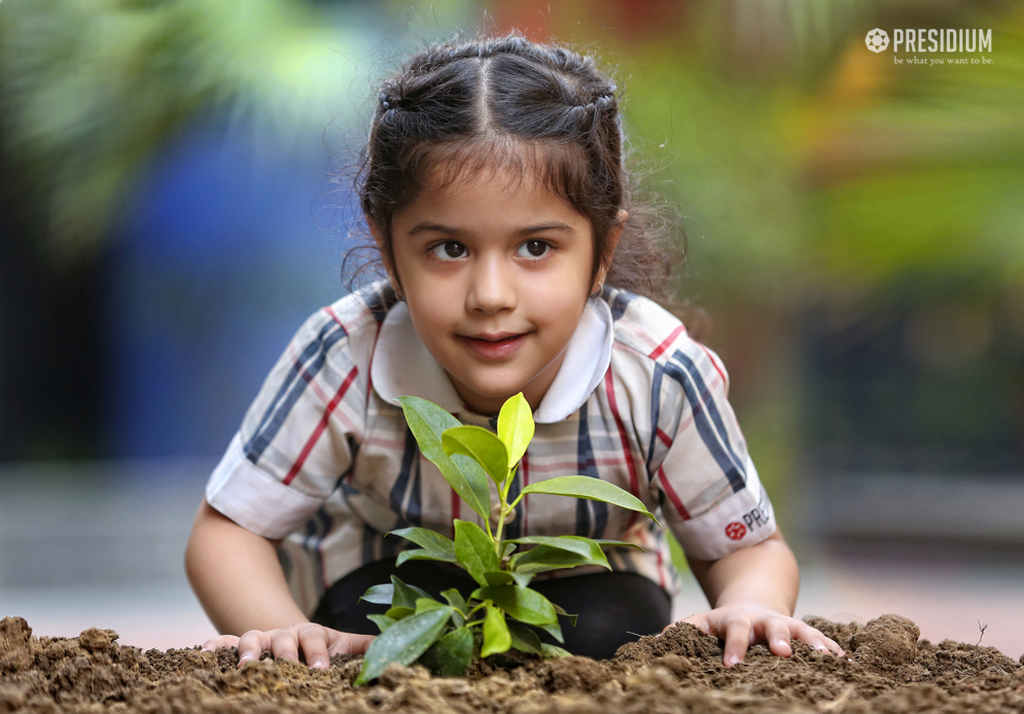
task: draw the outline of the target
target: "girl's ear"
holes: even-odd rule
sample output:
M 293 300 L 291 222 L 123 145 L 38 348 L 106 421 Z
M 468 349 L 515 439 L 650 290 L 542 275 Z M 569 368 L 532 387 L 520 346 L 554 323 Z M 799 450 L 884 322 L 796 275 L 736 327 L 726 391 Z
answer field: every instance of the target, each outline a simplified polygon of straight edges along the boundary
M 605 256 L 602 260 L 600 267 L 591 288 L 591 295 L 598 294 L 602 288 L 609 270 L 619 241 L 628 218 L 628 212 L 624 210 L 619 210 L 615 222 L 610 228 L 607 236 L 605 250 Z
M 401 300 L 402 296 L 400 283 L 397 277 L 397 273 L 391 260 L 390 252 L 387 248 L 387 244 L 386 233 L 381 229 L 377 223 L 367 219 L 367 224 L 381 257 L 381 261 L 385 269 L 390 284 L 392 288 Z

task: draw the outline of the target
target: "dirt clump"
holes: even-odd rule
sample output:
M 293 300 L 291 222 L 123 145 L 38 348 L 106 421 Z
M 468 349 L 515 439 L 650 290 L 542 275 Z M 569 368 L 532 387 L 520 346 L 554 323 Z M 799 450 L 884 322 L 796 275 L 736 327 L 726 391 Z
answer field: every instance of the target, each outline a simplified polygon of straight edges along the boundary
M 614 658 L 597 661 L 580 656 L 548 661 L 525 659 L 518 663 L 490 659 L 474 663 L 466 677 L 437 678 L 421 666 L 391 665 L 373 685 L 352 688 L 363 660 L 351 655 L 335 656 L 327 671 L 312 670 L 302 664 L 265 657 L 236 669 L 236 651 L 201 652 L 198 648 L 145 651 L 118 644 L 116 632 L 91 627 L 76 638 L 35 637 L 24 619 L 11 616 L 0 621 L 0 713 L 52 714 L 114 711 L 126 714 L 176 714 L 180 712 L 215 712 L 219 714 L 338 712 L 565 714 L 613 713 L 618 714 L 708 713 L 1013 712 L 1024 712 L 1024 666 L 993 648 L 945 641 L 936 645 L 920 639 L 917 625 L 897 615 L 885 615 L 864 625 L 838 624 L 815 617 L 807 620 L 839 643 L 848 654 L 842 659 L 795 642 L 791 658 L 778 658 L 759 645 L 752 648 L 745 663 L 728 669 L 723 665 L 721 643 L 689 625 L 678 625 L 661 636 L 648 636 L 621 647 Z

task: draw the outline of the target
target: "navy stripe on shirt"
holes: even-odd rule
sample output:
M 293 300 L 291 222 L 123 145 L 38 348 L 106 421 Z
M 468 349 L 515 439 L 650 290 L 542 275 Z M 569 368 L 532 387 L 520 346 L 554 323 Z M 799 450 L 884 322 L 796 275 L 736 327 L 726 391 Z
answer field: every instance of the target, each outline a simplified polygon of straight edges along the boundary
M 716 462 L 728 479 L 734 492 L 738 492 L 746 486 L 745 465 L 741 463 L 731 446 L 728 435 L 717 407 L 692 360 L 680 351 L 676 351 L 671 361 L 665 365 L 665 374 L 674 379 L 682 386 L 693 415 L 694 424 L 705 445 Z
M 395 529 L 411 526 L 422 526 L 422 508 L 421 503 L 419 458 L 420 452 L 411 430 L 406 429 L 405 438 L 405 445 L 399 473 L 390 491 L 389 500 L 391 510 L 400 515 L 403 524 L 396 525 Z
M 304 348 L 297 361 L 278 391 L 253 434 L 244 446 L 244 452 L 249 461 L 256 464 L 263 453 L 277 434 L 292 408 L 301 396 L 309 382 L 321 369 L 331 348 L 347 334 L 341 325 L 332 320 L 322 327 L 316 337 Z
M 656 442 L 658 439 L 658 432 L 660 420 L 661 392 L 664 370 L 660 364 L 655 363 L 653 367 L 651 390 L 651 430 L 650 441 L 647 451 L 646 466 L 649 475 L 652 471 L 651 464 L 653 458 L 656 451 Z
M 602 538 L 607 525 L 608 517 L 608 507 L 606 503 L 599 501 L 584 499 L 577 499 L 576 508 L 576 535 L 594 538 Z M 577 474 L 600 479 L 596 466 L 596 461 L 589 429 L 588 410 L 589 402 L 584 402 L 579 411 L 579 427 L 577 441 Z

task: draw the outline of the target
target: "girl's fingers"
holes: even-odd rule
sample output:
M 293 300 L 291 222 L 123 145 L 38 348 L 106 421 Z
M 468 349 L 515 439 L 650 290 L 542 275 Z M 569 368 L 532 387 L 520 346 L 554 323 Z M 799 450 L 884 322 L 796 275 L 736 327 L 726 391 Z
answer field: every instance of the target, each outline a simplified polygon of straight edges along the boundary
M 264 652 L 268 650 L 269 642 L 268 633 L 257 630 L 252 630 L 242 635 L 237 644 L 239 657 L 238 664 L 239 668 L 248 661 L 253 660 L 258 660 Z
M 203 644 L 201 651 L 210 651 L 210 652 L 227 647 L 237 647 L 239 639 L 237 636 L 227 635 L 222 635 L 217 637 L 212 638 Z
M 694 625 L 703 632 L 708 635 L 712 634 L 710 628 L 709 619 L 706 613 L 691 615 L 679 621 Z M 679 623 L 676 622 L 672 622 L 663 629 L 662 633 Z
M 791 637 L 791 630 L 789 624 L 789 618 L 773 617 L 765 620 L 763 627 L 764 631 L 764 640 L 772 653 L 778 656 L 788 657 L 792 655 Z M 794 632 L 792 636 L 796 636 Z
M 835 642 L 808 624 L 794 618 L 774 613 L 762 613 L 753 615 L 732 613 L 718 610 L 692 615 L 680 621 L 692 624 L 708 634 L 725 641 L 723 662 L 728 666 L 743 662 L 749 646 L 756 643 L 766 644 L 771 652 L 778 656 L 788 657 L 792 655 L 792 640 L 797 639 L 820 651 L 832 653 L 839 656 L 846 656 L 841 647 Z
M 827 637 L 816 629 L 805 623 L 798 621 L 798 626 L 793 629 L 797 630 L 794 636 L 819 651 L 827 651 L 839 656 L 846 656 L 841 647 L 833 640 Z
M 360 655 L 366 653 L 370 645 L 376 638 L 375 636 L 344 633 L 337 633 L 337 636 L 332 638 L 329 649 L 330 655 L 345 653 Z
M 295 628 L 282 628 L 269 633 L 271 642 L 269 648 L 275 659 L 284 659 L 298 662 L 299 656 L 299 646 L 298 635 Z
M 845 652 L 838 643 L 828 637 L 824 637 L 825 645 L 828 650 L 834 654 L 840 657 L 845 657 Z
M 331 630 L 320 625 L 309 623 L 270 631 L 251 630 L 240 637 L 222 636 L 209 640 L 202 648 L 211 651 L 220 647 L 237 646 L 239 655 L 238 664 L 239 668 L 247 661 L 259 659 L 264 652 L 269 652 L 277 659 L 299 661 L 300 650 L 309 667 L 320 669 L 329 669 L 331 655 L 344 653 L 365 654 L 375 636 L 350 634 Z
M 747 650 L 751 643 L 752 627 L 749 619 L 738 617 L 733 617 L 725 625 L 725 644 L 723 658 L 724 664 L 729 667 L 744 661 Z
M 301 649 L 307 665 L 312 668 L 328 670 L 330 664 L 328 650 L 328 641 L 327 632 L 322 626 L 315 625 L 298 628 L 298 644 Z

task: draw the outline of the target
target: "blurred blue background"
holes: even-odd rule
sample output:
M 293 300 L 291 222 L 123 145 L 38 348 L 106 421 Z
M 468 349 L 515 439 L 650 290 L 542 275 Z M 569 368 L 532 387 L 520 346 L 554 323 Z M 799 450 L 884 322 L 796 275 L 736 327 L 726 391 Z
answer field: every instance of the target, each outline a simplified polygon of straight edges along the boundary
M 1005 619 L 1000 598 L 1024 584 L 1024 225 L 1024 12 L 1016 2 L 822 0 L 595 0 L 535 1 L 173 0 L 157 3 L 78 0 L 5 0 L 0 10 L 0 597 L 52 628 L 76 627 L 83 617 L 124 617 L 124 612 L 83 608 L 83 591 L 109 602 L 111 584 L 179 613 L 175 634 L 157 633 L 145 613 L 115 627 L 158 645 L 191 643 L 206 626 L 181 578 L 180 550 L 205 480 L 277 355 L 306 315 L 344 295 L 343 256 L 364 234 L 350 191 L 377 83 L 410 51 L 452 34 L 514 29 L 596 53 L 622 87 L 633 160 L 650 189 L 682 213 L 689 253 L 675 290 L 688 322 L 724 359 L 733 379 L 732 397 L 756 461 L 806 570 L 805 606 L 826 616 L 874 616 L 878 607 L 916 617 L 927 634 L 973 641 L 977 618 Z M 989 28 L 991 52 L 871 52 L 864 37 L 875 28 Z M 1024 630 L 993 627 L 986 634 L 1016 657 Z M 954 582 L 978 585 L 941 605 L 923 596 Z M 80 619 L 54 619 L 75 595 Z

